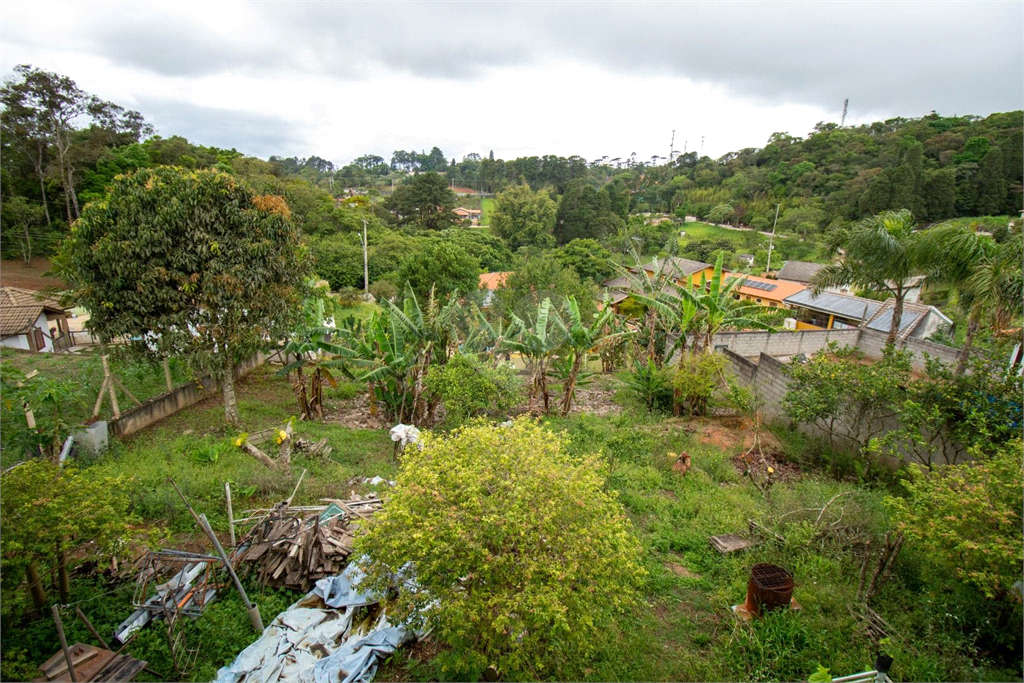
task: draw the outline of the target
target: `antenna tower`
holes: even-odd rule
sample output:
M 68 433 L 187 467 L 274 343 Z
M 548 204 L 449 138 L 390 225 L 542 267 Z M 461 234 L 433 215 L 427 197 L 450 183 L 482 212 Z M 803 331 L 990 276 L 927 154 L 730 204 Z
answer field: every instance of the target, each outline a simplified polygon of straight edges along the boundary
M 703 149 L 705 138 L 704 134 L 701 137 L 701 142 L 700 151 L 698 156 L 699 158 L 703 156 Z
M 844 99 L 843 108 L 840 125 L 840 127 L 844 127 L 845 119 L 847 115 L 849 98 Z
M 671 138 L 670 145 L 669 164 L 673 161 L 675 151 L 674 148 L 674 141 L 675 131 L 673 128 Z

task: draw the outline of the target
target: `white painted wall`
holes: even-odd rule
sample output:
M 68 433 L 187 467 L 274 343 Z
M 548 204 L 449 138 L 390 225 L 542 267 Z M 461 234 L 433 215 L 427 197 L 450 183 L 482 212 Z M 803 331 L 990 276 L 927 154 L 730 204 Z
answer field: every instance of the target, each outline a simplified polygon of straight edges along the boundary
M 27 335 L 23 334 L 19 335 L 15 335 L 0 339 L 0 346 L 24 350 L 29 350 L 30 348 Z
M 54 352 L 53 341 L 49 332 L 49 325 L 45 313 L 40 313 L 35 323 L 35 327 L 39 328 L 43 333 L 44 346 L 40 350 L 44 352 Z M 8 337 L 0 340 L 0 346 L 25 350 L 31 350 L 29 339 L 27 334 L 21 334 Z

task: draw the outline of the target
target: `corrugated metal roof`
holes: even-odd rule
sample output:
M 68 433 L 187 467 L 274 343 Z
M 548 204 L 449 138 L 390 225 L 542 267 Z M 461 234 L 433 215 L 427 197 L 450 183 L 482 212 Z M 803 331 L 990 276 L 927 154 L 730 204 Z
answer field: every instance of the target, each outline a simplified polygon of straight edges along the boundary
M 923 322 L 928 315 L 934 313 L 948 325 L 952 325 L 952 321 L 934 306 L 905 302 L 901 317 L 898 335 L 903 338 L 909 336 L 919 324 Z M 866 327 L 888 334 L 891 324 L 892 316 L 892 310 L 895 304 L 894 299 L 888 299 L 868 321 Z
M 879 310 L 868 322 L 865 327 L 882 332 L 888 333 L 890 329 L 892 317 L 892 306 L 887 307 Z M 904 309 L 901 316 L 898 334 L 901 336 L 915 328 L 924 317 L 920 312 Z
M 788 304 L 808 308 L 833 315 L 855 320 L 862 321 L 874 315 L 882 306 L 882 302 L 872 300 L 860 297 L 825 292 L 815 295 L 808 288 L 787 297 L 784 301 Z

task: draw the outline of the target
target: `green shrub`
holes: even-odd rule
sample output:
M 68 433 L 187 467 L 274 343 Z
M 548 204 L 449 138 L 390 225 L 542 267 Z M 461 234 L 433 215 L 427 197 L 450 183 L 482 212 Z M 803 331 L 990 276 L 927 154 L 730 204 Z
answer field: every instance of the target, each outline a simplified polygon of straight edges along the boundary
M 674 391 L 674 402 L 675 412 L 693 416 L 706 415 L 711 400 L 720 385 L 726 362 L 724 356 L 716 353 L 684 353 L 672 375 L 672 384 Z
M 665 371 L 656 367 L 653 361 L 649 360 L 645 363 L 636 358 L 633 362 L 633 369 L 625 378 L 625 382 L 629 391 L 647 408 L 648 412 L 652 412 L 656 409 L 668 409 L 672 403 L 672 392 L 668 377 Z
M 1024 491 L 1021 486 L 1022 454 L 1022 440 L 1007 443 L 993 458 L 972 463 L 939 467 L 929 475 L 921 468 L 911 468 L 905 484 L 909 495 L 904 498 L 889 497 L 886 502 L 899 526 L 911 540 L 930 553 L 938 564 L 950 567 L 962 579 L 977 586 L 990 598 L 1008 598 L 1013 595 L 1012 585 L 1020 580 L 1024 549 L 1021 532 Z
M 342 307 L 349 308 L 357 306 L 362 301 L 363 291 L 353 287 L 343 287 L 334 294 L 336 303 Z
M 470 425 L 447 436 L 426 435 L 422 449 L 407 450 L 394 493 L 356 546 L 371 557 L 367 584 L 380 590 L 391 586 L 393 573 L 412 562 L 417 587 L 403 584 L 387 610 L 392 621 L 408 618 L 434 629 L 439 639 L 452 647 L 445 664 L 462 680 L 475 680 L 485 667 L 493 664 L 506 679 L 577 679 L 589 655 L 595 653 L 625 609 L 636 606 L 636 590 L 643 578 L 640 545 L 615 495 L 606 491 L 597 455 L 582 458 L 568 454 L 565 438 L 522 417 L 510 426 Z
M 40 577 L 48 573 L 56 579 L 56 585 L 62 601 L 66 602 L 70 591 L 69 572 L 71 564 L 87 556 L 102 559 L 125 553 L 139 519 L 130 513 L 128 489 L 129 477 L 97 477 L 90 471 L 80 472 L 71 465 L 62 467 L 50 461 L 37 459 L 26 462 L 3 474 L 0 510 L 4 525 L 0 547 L 2 551 L 3 587 L 6 593 L 18 586 L 22 578 Z M 41 608 L 46 602 L 42 582 L 38 581 L 32 593 L 36 608 Z M 52 572 L 41 571 L 45 567 L 53 568 Z
M 391 282 L 384 280 L 379 280 L 370 284 L 369 289 L 370 293 L 375 297 L 378 302 L 384 300 L 393 300 L 398 294 L 398 288 Z
M 432 394 L 443 402 L 447 412 L 447 423 L 452 426 L 460 424 L 470 418 L 485 415 L 503 415 L 523 399 L 523 382 L 512 365 L 504 364 L 492 367 L 467 354 L 457 354 L 445 365 L 431 367 L 426 378 L 426 386 Z

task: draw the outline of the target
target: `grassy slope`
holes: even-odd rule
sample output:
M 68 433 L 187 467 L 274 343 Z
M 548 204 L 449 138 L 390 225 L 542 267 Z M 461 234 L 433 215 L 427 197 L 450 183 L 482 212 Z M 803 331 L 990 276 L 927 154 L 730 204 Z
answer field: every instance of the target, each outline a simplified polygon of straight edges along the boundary
M 490 217 L 494 210 L 495 204 L 495 200 L 492 198 L 483 198 L 482 201 L 481 225 L 490 226 Z
M 583 416 L 547 420 L 549 427 L 565 432 L 575 453 L 603 450 L 609 461 L 609 485 L 618 490 L 643 542 L 648 577 L 645 608 L 621 621 L 611 643 L 577 677 L 589 680 L 805 680 L 821 661 L 837 676 L 870 668 L 875 650 L 846 611 L 856 589 L 858 564 L 855 555 L 834 544 L 810 544 L 796 530 L 783 548 L 768 544 L 723 558 L 707 545 L 710 534 L 745 533 L 748 518 L 768 521 L 786 510 L 820 505 L 840 491 L 858 490 L 846 514 L 863 517 L 868 525 L 881 523 L 880 491 L 813 475 L 774 486 L 770 503 L 735 469 L 730 459 L 738 446 L 710 444 L 687 434 L 684 426 L 706 431 L 722 421 L 693 421 L 649 416 L 632 410 L 617 418 Z M 151 520 L 165 522 L 177 535 L 170 547 L 199 538 L 181 505 L 164 481 L 173 476 L 199 511 L 205 511 L 218 531 L 226 531 L 223 485 L 227 479 L 235 483 L 235 510 L 270 504 L 287 496 L 302 468 L 310 470 L 294 502 L 308 505 L 321 497 L 345 495 L 360 488 L 347 483 L 352 476 L 395 475 L 387 431 L 354 429 L 325 424 L 297 424 L 300 436 L 328 438 L 335 449 L 330 462 L 312 462 L 296 455 L 291 474 L 272 473 L 229 443 L 234 433 L 224 427 L 220 402 L 213 397 L 129 439 L 93 467 L 96 473 L 131 473 L 136 479 L 133 495 L 137 512 Z M 898 630 L 902 649 L 892 672 L 896 680 L 976 680 L 1021 675 L 972 667 L 964 646 L 968 620 L 958 621 L 956 594 L 942 582 L 921 583 L 919 559 L 905 550 L 891 583 L 874 605 Z M 149 628 L 127 651 L 148 660 L 164 679 L 207 680 L 254 638 L 234 591 L 229 591 L 188 629 L 189 642 L 202 646 L 196 666 L 186 677 L 173 674 L 162 629 Z M 804 608 L 800 614 L 776 614 L 751 625 L 735 620 L 728 607 L 743 600 L 749 566 L 763 560 L 790 567 L 799 582 L 795 596 Z M 248 431 L 278 425 L 294 412 L 294 398 L 287 383 L 264 366 L 239 383 L 240 410 Z M 25 623 L 4 619 L 4 678 L 30 676 L 32 667 L 53 653 L 54 628 L 48 619 Z M 97 597 L 84 606 L 102 633 L 127 616 L 131 585 L 109 591 L 83 579 L 75 581 L 73 601 Z M 428 664 L 418 666 L 403 650 L 380 672 L 381 680 L 408 677 L 430 680 L 440 674 Z M 252 587 L 266 622 L 298 596 Z M 683 477 L 672 471 L 667 452 L 689 451 L 695 467 Z M 360 387 L 347 383 L 329 392 L 332 400 L 352 397 Z M 77 622 L 69 627 L 71 641 L 91 642 Z M 693 576 L 675 574 L 666 563 L 681 565 Z M 211 445 L 219 447 L 215 463 L 207 454 Z

